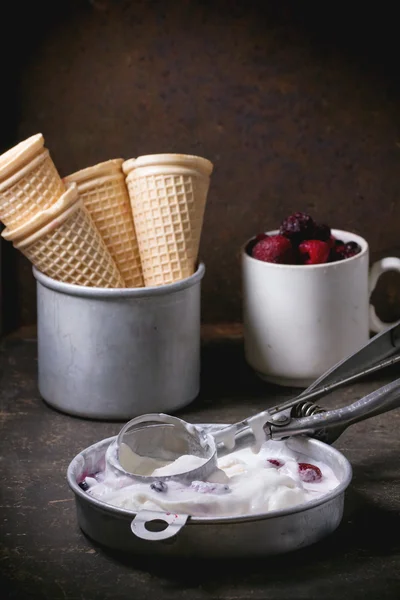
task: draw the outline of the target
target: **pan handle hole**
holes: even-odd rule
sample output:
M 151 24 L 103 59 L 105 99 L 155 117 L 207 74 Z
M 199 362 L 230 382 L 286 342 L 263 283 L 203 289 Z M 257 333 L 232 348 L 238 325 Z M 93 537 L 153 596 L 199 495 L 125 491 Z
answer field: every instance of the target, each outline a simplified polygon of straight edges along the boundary
M 151 532 L 160 532 L 166 530 L 169 525 L 166 521 L 159 519 L 153 519 L 155 520 L 147 521 L 145 524 L 145 529 Z

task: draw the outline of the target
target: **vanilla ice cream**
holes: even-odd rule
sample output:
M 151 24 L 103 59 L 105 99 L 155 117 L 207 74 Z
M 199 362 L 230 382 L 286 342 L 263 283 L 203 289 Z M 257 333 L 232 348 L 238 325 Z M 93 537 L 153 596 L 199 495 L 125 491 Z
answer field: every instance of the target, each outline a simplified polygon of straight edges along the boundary
M 237 516 L 262 513 L 274 510 L 285 509 L 319 498 L 334 489 L 340 483 L 331 468 L 326 464 L 307 458 L 289 449 L 284 441 L 269 441 L 262 443 L 259 453 L 255 453 L 249 448 L 238 450 L 218 460 L 218 469 L 205 481 L 194 481 L 189 484 L 174 480 L 146 482 L 134 482 L 130 477 L 121 475 L 110 469 L 90 475 L 79 485 L 91 496 L 111 505 L 136 512 L 143 509 L 180 513 L 203 517 Z M 158 476 L 166 476 L 181 472 L 183 464 L 184 470 L 199 467 L 199 457 L 183 456 L 168 464 L 151 463 L 151 473 L 148 464 L 143 469 L 147 475 Z

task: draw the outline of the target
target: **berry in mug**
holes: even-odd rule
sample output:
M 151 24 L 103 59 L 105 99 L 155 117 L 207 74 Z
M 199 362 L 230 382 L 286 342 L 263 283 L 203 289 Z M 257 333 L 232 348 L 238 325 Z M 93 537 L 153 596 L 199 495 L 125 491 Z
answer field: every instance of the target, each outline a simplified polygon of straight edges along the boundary
M 259 260 L 276 264 L 305 265 L 314 265 L 335 262 L 350 258 L 361 252 L 361 248 L 357 242 L 351 241 L 346 243 L 342 240 L 334 238 L 328 225 L 317 223 L 309 214 L 298 212 L 289 216 L 282 221 L 277 235 L 258 234 L 250 243 L 247 250 L 250 255 Z

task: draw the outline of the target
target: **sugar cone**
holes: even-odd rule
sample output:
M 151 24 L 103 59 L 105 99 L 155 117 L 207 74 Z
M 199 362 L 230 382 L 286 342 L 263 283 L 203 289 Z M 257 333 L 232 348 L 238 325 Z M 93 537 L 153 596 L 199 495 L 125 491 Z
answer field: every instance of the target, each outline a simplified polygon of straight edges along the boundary
M 72 182 L 76 182 L 80 195 L 96 226 L 100 233 L 124 280 L 126 287 L 140 287 L 144 285 L 138 245 L 125 178 L 122 172 L 123 159 L 114 159 L 82 170 L 70 175 L 63 180 L 67 186 Z
M 65 188 L 47 149 L 43 148 L 44 140 L 40 133 L 19 144 L 0 156 L 0 219 L 4 224 L 13 228 L 23 223 L 39 212 L 48 208 L 65 192 Z
M 172 154 L 142 156 L 133 161 L 126 161 L 124 170 L 127 175 L 127 182 L 138 241 L 145 286 L 156 286 L 175 282 L 194 274 L 198 253 L 205 207 L 213 165 L 210 161 L 196 156 Z
M 57 280 L 65 282 L 84 286 L 113 288 L 124 287 L 124 282 L 93 221 L 78 194 L 75 183 L 64 194 L 57 203 L 39 216 L 34 217 L 18 228 L 5 230 L 2 234 L 4 238 L 14 242 L 14 247 L 18 249 L 43 273 Z

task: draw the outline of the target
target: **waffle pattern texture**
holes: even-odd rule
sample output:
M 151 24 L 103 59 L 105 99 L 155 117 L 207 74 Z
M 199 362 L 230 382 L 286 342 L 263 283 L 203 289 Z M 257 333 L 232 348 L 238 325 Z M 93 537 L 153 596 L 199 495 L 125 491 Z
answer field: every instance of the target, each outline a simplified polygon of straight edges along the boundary
M 60 224 L 56 220 L 45 228 L 46 232 L 29 244 L 21 244 L 20 250 L 41 272 L 59 281 L 85 286 L 113 288 L 124 287 L 124 282 L 89 213 L 81 202 L 78 207 Z
M 131 288 L 144 286 L 139 249 L 132 214 L 129 197 L 123 172 L 99 177 L 82 184 L 78 183 L 79 194 L 91 216 L 117 266 L 126 286 Z
M 52 205 L 65 191 L 65 187 L 53 162 L 48 151 L 44 149 L 34 159 L 14 175 L 0 183 L 0 219 L 7 227 L 14 228 L 28 220 L 33 216 Z
M 127 177 L 127 181 L 139 247 L 145 286 L 157 286 L 174 282 L 190 276 L 194 273 L 199 247 L 204 211 L 209 185 L 209 178 L 184 173 L 154 174 L 141 174 L 134 169 Z

